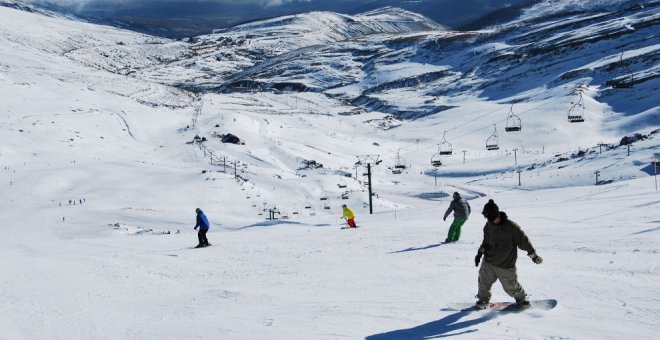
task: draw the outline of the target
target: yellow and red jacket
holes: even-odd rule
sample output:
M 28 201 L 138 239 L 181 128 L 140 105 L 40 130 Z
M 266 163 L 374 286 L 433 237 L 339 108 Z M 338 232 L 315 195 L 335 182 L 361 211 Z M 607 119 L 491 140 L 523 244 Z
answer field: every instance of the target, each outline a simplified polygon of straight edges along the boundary
M 352 209 L 348 207 L 344 207 L 343 210 L 343 214 L 341 218 L 344 219 L 344 218 L 348 219 L 352 219 L 355 218 L 355 213 Z

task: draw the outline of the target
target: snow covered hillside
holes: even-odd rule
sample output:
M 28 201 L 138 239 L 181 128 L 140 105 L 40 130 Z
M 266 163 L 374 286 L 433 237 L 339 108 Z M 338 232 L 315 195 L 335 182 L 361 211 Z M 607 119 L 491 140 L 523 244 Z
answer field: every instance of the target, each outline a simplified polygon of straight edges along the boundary
M 660 151 L 658 1 L 598 1 L 587 7 L 568 0 L 539 3 L 514 22 L 474 33 L 450 31 L 417 14 L 390 7 L 356 16 L 317 12 L 258 21 L 179 42 L 80 21 L 14 0 L 0 0 L 0 232 L 0 330 L 0 339 L 214 339 L 423 339 L 457 335 L 469 339 L 652 339 L 658 332 L 659 301 L 660 203 L 652 160 Z M 530 299 L 558 299 L 555 310 L 514 313 L 449 311 L 451 302 L 473 302 L 478 287 L 474 261 L 485 221 L 479 212 L 490 198 L 524 229 L 545 263 L 536 266 L 520 251 L 518 275 Z M 458 243 L 442 244 L 451 221 L 441 219 L 455 190 L 469 201 L 473 211 Z M 197 206 L 211 218 L 210 248 L 190 249 L 198 242 L 193 227 Z M 359 230 L 341 230 L 341 204 L 355 208 Z M 493 287 L 493 301 L 511 301 L 498 284 Z M 374 214 L 369 214 L 369 183 Z

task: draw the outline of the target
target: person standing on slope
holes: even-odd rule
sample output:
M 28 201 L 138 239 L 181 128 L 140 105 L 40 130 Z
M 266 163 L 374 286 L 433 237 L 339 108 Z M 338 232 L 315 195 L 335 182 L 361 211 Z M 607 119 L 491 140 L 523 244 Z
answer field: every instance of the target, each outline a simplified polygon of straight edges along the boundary
M 194 228 L 196 231 L 199 227 L 198 236 L 199 244 L 195 247 L 198 248 L 205 247 L 210 245 L 206 236 L 206 234 L 210 227 L 210 225 L 207 218 L 203 212 L 200 208 L 196 208 L 196 224 Z
M 494 282 L 499 279 L 506 293 L 515 299 L 519 308 L 526 308 L 530 306 L 523 288 L 518 281 L 516 267 L 517 249 L 525 250 L 534 263 L 541 264 L 543 260 L 536 252 L 531 243 L 519 225 L 509 219 L 505 212 L 500 212 L 492 198 L 483 208 L 482 214 L 487 220 L 484 230 L 484 237 L 475 259 L 475 266 L 479 266 L 481 258 L 485 256 L 479 270 L 477 302 L 475 306 L 479 309 L 484 309 L 488 306 L 491 295 L 491 287 Z
M 355 216 L 355 212 L 345 204 L 342 205 L 343 210 L 343 214 L 341 218 L 347 220 L 347 224 L 349 225 L 349 228 L 357 228 L 357 227 L 354 220 Z
M 471 212 L 471 208 L 468 202 L 464 200 L 458 192 L 453 192 L 453 199 L 449 207 L 444 214 L 443 221 L 446 221 L 447 218 L 452 211 L 454 212 L 454 219 L 450 227 L 445 243 L 458 241 L 460 237 L 461 233 L 461 228 L 468 218 Z

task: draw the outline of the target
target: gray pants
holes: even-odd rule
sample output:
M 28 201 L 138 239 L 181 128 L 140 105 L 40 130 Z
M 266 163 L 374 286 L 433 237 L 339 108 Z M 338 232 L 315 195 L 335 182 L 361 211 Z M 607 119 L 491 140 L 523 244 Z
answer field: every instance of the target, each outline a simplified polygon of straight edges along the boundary
M 491 297 L 491 286 L 499 279 L 506 293 L 518 301 L 525 298 L 526 294 L 523 288 L 518 281 L 517 276 L 517 272 L 515 267 L 507 269 L 494 266 L 483 260 L 479 271 L 478 288 L 479 288 L 477 298 L 482 301 L 489 301 Z

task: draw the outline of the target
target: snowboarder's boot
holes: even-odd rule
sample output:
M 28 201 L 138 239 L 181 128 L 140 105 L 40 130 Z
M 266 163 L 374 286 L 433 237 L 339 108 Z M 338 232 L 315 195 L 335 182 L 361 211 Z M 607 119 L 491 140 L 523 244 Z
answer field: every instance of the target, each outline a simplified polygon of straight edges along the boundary
M 526 299 L 521 299 L 516 302 L 517 307 L 521 309 L 526 309 L 530 307 L 530 302 Z
M 487 308 L 489 303 L 489 301 L 487 300 L 478 300 L 475 305 L 475 308 L 479 310 L 482 310 Z
M 449 243 L 453 241 L 449 238 L 446 238 L 444 242 L 445 243 Z
M 197 244 L 199 245 L 195 246 L 195 248 L 200 248 L 205 246 L 202 244 Z

